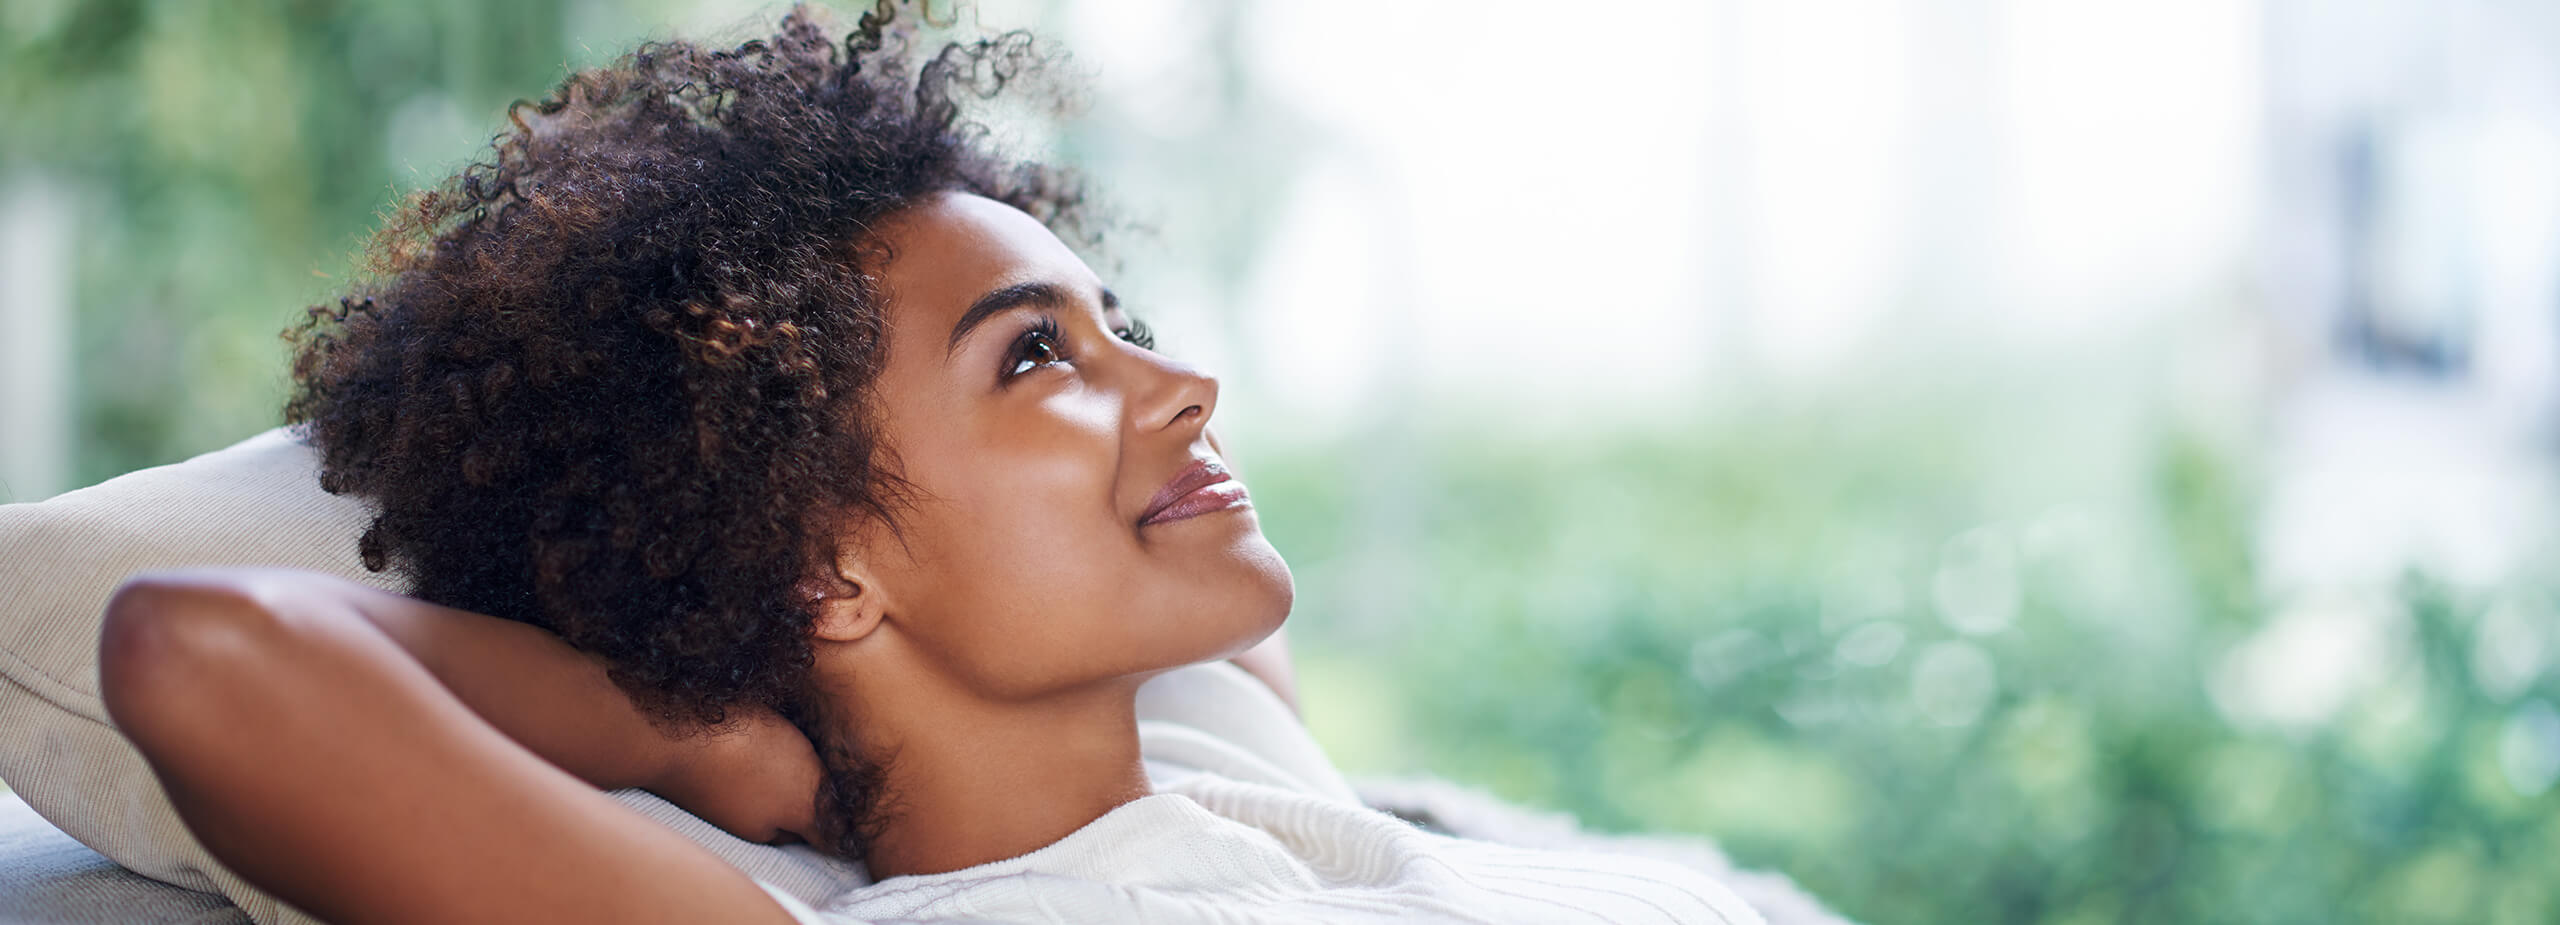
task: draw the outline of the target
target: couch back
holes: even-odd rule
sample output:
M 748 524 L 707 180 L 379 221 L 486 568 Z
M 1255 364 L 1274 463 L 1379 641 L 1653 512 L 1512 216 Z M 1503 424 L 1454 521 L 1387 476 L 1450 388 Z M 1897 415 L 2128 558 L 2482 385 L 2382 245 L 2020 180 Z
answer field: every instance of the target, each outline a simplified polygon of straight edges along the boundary
M 262 565 L 311 569 L 399 592 L 406 582 L 362 568 L 356 542 L 373 511 L 359 498 L 332 496 L 319 488 L 317 453 L 280 427 L 182 462 L 141 470 L 43 501 L 0 506 L 0 733 L 0 778 L 51 824 L 119 865 L 164 883 L 225 896 L 262 925 L 313 921 L 223 868 L 186 828 L 142 757 L 113 726 L 100 697 L 96 650 L 105 604 L 119 584 L 137 571 L 187 566 Z M 621 804 L 684 835 L 759 880 L 810 903 L 868 881 L 859 866 L 826 857 L 805 846 L 775 847 L 742 841 L 644 791 L 613 792 Z

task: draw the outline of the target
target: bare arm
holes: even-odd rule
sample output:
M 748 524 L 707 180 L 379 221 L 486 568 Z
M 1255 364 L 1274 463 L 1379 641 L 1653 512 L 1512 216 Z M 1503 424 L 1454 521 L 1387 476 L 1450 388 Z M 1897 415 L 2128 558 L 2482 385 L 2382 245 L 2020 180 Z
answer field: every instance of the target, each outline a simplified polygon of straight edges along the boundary
M 288 594 L 315 595 L 343 603 L 401 646 L 464 704 L 519 744 L 598 789 L 642 788 L 656 793 L 740 837 L 755 841 L 796 840 L 812 824 L 820 764 L 802 733 L 768 711 L 740 708 L 724 729 L 672 731 L 658 727 L 609 678 L 603 662 L 530 625 L 435 605 L 319 574 L 270 572 L 250 580 L 282 582 Z
M 595 664 L 537 629 L 400 598 L 324 575 L 276 570 L 211 570 L 146 575 L 128 582 L 109 604 L 101 646 L 102 689 L 112 718 L 151 763 L 185 821 L 217 858 L 253 882 L 325 920 L 349 922 L 789 922 L 789 918 L 752 881 L 695 844 L 621 807 L 586 783 L 643 784 L 677 766 L 635 731 L 650 728 Z M 506 714 L 506 732 L 473 712 L 467 698 L 543 706 Z M 511 733 L 547 751 L 558 767 L 509 737 Z

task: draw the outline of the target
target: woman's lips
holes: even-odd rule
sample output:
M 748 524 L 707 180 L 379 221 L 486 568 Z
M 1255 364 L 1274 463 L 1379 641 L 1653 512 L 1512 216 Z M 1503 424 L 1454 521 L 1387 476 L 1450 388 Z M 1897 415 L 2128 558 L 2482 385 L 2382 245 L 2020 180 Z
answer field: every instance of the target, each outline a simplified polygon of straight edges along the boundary
M 1247 504 L 1248 500 L 1244 486 L 1231 478 L 1223 464 L 1209 459 L 1194 459 L 1191 464 L 1181 471 L 1160 490 L 1139 523 L 1141 527 L 1185 518 Z

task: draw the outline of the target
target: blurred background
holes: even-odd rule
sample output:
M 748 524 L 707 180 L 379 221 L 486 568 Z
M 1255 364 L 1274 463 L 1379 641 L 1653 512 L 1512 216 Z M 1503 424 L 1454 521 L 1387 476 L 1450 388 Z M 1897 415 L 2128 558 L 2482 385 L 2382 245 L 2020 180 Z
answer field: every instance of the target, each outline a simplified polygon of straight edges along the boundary
M 1175 352 L 1224 373 L 1219 426 L 1300 586 L 1294 624 L 1309 725 L 1353 774 L 1435 774 L 1612 830 L 1711 834 L 1744 864 L 1784 871 L 1849 915 L 1873 922 L 2548 922 L 2560 919 L 2560 638 L 2551 572 L 2560 399 L 2560 8 L 2529 0 L 1634 0 L 1604 5 L 1321 0 L 989 0 L 978 21 L 1035 28 L 1074 49 L 1089 108 L 1072 124 L 1007 126 L 1017 149 L 1081 164 L 1133 222 L 1105 273 Z M 29 500 L 222 446 L 277 423 L 285 382 L 281 330 L 340 286 L 379 209 L 448 173 L 496 130 L 502 107 L 652 35 L 741 34 L 774 6 L 681 0 L 6 1 L 0 34 L 0 500 Z

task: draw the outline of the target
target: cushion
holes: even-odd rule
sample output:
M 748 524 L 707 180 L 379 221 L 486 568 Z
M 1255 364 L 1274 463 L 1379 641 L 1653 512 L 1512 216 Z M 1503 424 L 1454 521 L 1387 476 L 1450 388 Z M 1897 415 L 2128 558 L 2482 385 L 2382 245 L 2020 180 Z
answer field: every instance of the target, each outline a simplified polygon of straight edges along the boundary
M 22 799 L 0 795 L 0 920 L 21 925 L 118 925 L 135 922 L 182 923 L 189 925 L 245 925 L 251 919 L 222 895 L 178 889 L 138 875 L 91 850 L 37 816 Z
M 224 869 L 187 831 L 138 752 L 111 726 L 100 697 L 95 655 L 104 605 L 117 584 L 139 570 L 193 565 L 278 565 L 328 572 L 389 590 L 402 590 L 396 576 L 366 571 L 358 560 L 356 539 L 371 515 L 362 499 L 329 495 L 317 486 L 318 457 L 289 430 L 278 428 L 183 462 L 142 470 L 40 502 L 0 506 L 0 727 L 10 734 L 0 753 L 0 777 L 39 815 L 108 859 L 158 881 L 227 897 L 258 923 L 312 921 Z M 669 825 L 755 877 L 791 894 L 815 901 L 862 879 L 859 867 L 823 857 L 805 846 L 773 847 L 738 840 L 644 791 L 614 793 L 627 806 Z

